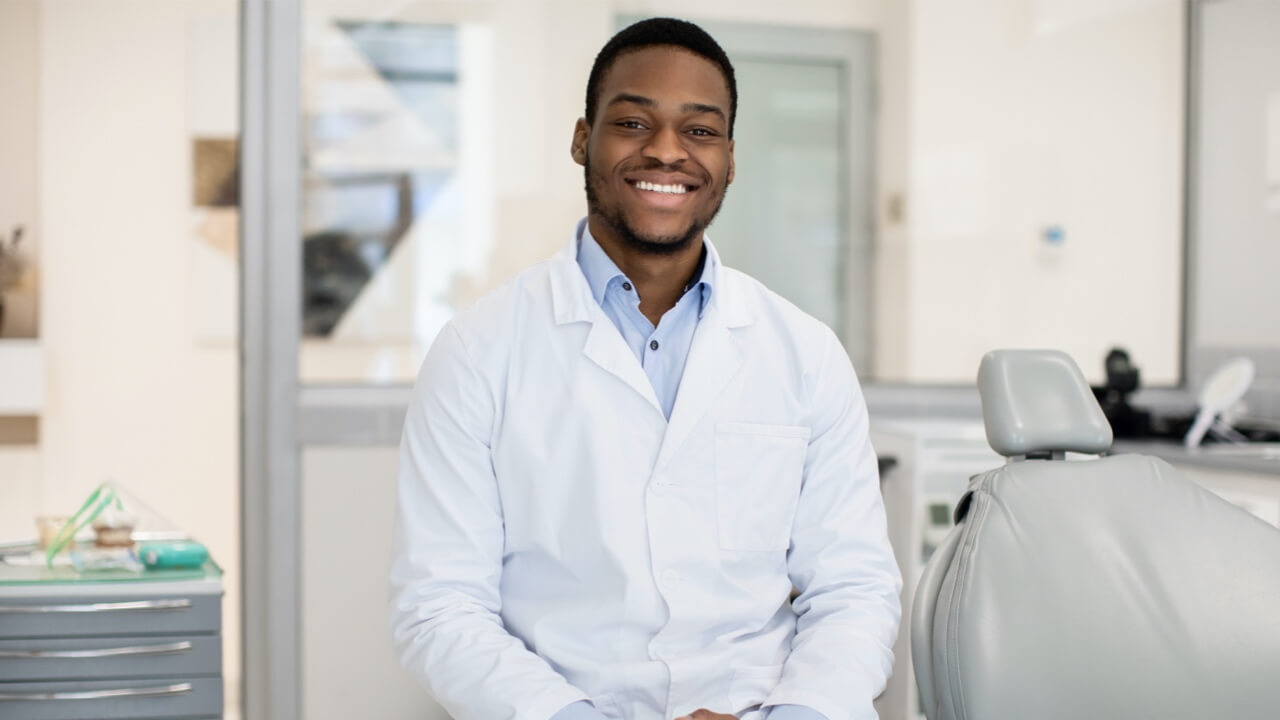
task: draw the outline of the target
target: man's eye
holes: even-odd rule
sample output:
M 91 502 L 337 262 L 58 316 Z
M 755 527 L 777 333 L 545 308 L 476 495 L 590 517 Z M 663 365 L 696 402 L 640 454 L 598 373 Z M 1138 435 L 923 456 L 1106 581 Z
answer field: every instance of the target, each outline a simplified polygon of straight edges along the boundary
M 624 120 L 616 123 L 619 127 L 623 127 L 629 129 L 643 129 L 644 125 L 638 121 L 632 120 Z
M 705 128 L 692 128 L 689 132 L 694 135 L 704 137 L 712 137 L 716 135 L 715 132 Z

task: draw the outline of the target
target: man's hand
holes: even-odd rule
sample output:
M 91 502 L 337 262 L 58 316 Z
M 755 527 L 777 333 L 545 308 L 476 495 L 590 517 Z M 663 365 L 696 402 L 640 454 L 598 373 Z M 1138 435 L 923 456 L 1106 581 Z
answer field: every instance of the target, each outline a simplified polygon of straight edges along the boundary
M 738 720 L 736 716 L 727 714 L 716 713 L 703 708 L 697 710 L 690 714 L 676 719 L 677 720 Z

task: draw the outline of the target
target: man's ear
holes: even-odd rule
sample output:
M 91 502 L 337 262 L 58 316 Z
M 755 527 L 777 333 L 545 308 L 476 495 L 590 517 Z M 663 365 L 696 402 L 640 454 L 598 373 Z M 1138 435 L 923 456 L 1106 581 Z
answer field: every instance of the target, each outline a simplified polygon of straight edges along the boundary
M 571 146 L 571 155 L 573 159 L 577 164 L 585 166 L 587 157 L 587 144 L 589 139 L 590 129 L 585 118 L 579 118 L 575 125 Z
M 729 161 L 726 185 L 733 183 L 735 169 L 733 156 L 734 146 L 734 140 L 730 139 L 728 144 L 729 152 Z

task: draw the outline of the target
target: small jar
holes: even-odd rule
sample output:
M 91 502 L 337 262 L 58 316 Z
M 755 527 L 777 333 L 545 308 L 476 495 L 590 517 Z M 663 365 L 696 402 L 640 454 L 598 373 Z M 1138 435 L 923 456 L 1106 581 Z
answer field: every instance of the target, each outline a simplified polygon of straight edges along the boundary
M 69 518 L 65 516 L 51 516 L 43 515 L 36 517 L 36 523 L 38 534 L 38 548 L 41 550 L 47 550 L 59 533 L 69 521 Z
M 136 522 L 136 517 L 126 511 L 114 508 L 107 508 L 93 521 L 92 526 L 96 533 L 96 547 L 130 547 L 134 544 L 132 536 L 132 532 Z

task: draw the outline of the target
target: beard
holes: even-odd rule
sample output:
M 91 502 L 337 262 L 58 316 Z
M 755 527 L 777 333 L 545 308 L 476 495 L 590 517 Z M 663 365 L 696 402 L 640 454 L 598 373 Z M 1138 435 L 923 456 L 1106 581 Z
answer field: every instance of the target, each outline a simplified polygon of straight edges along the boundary
M 603 203 L 595 183 L 603 184 L 603 179 L 593 179 L 590 155 L 584 159 L 584 182 L 589 213 L 600 218 L 626 246 L 642 253 L 654 255 L 672 255 L 688 248 L 700 236 L 717 215 L 723 203 L 726 183 L 722 183 L 720 192 L 714 199 L 714 205 L 706 216 L 695 216 L 684 232 L 674 235 L 646 235 L 635 229 L 626 219 L 620 207 Z M 658 165 L 649 169 L 669 169 L 664 166 Z

